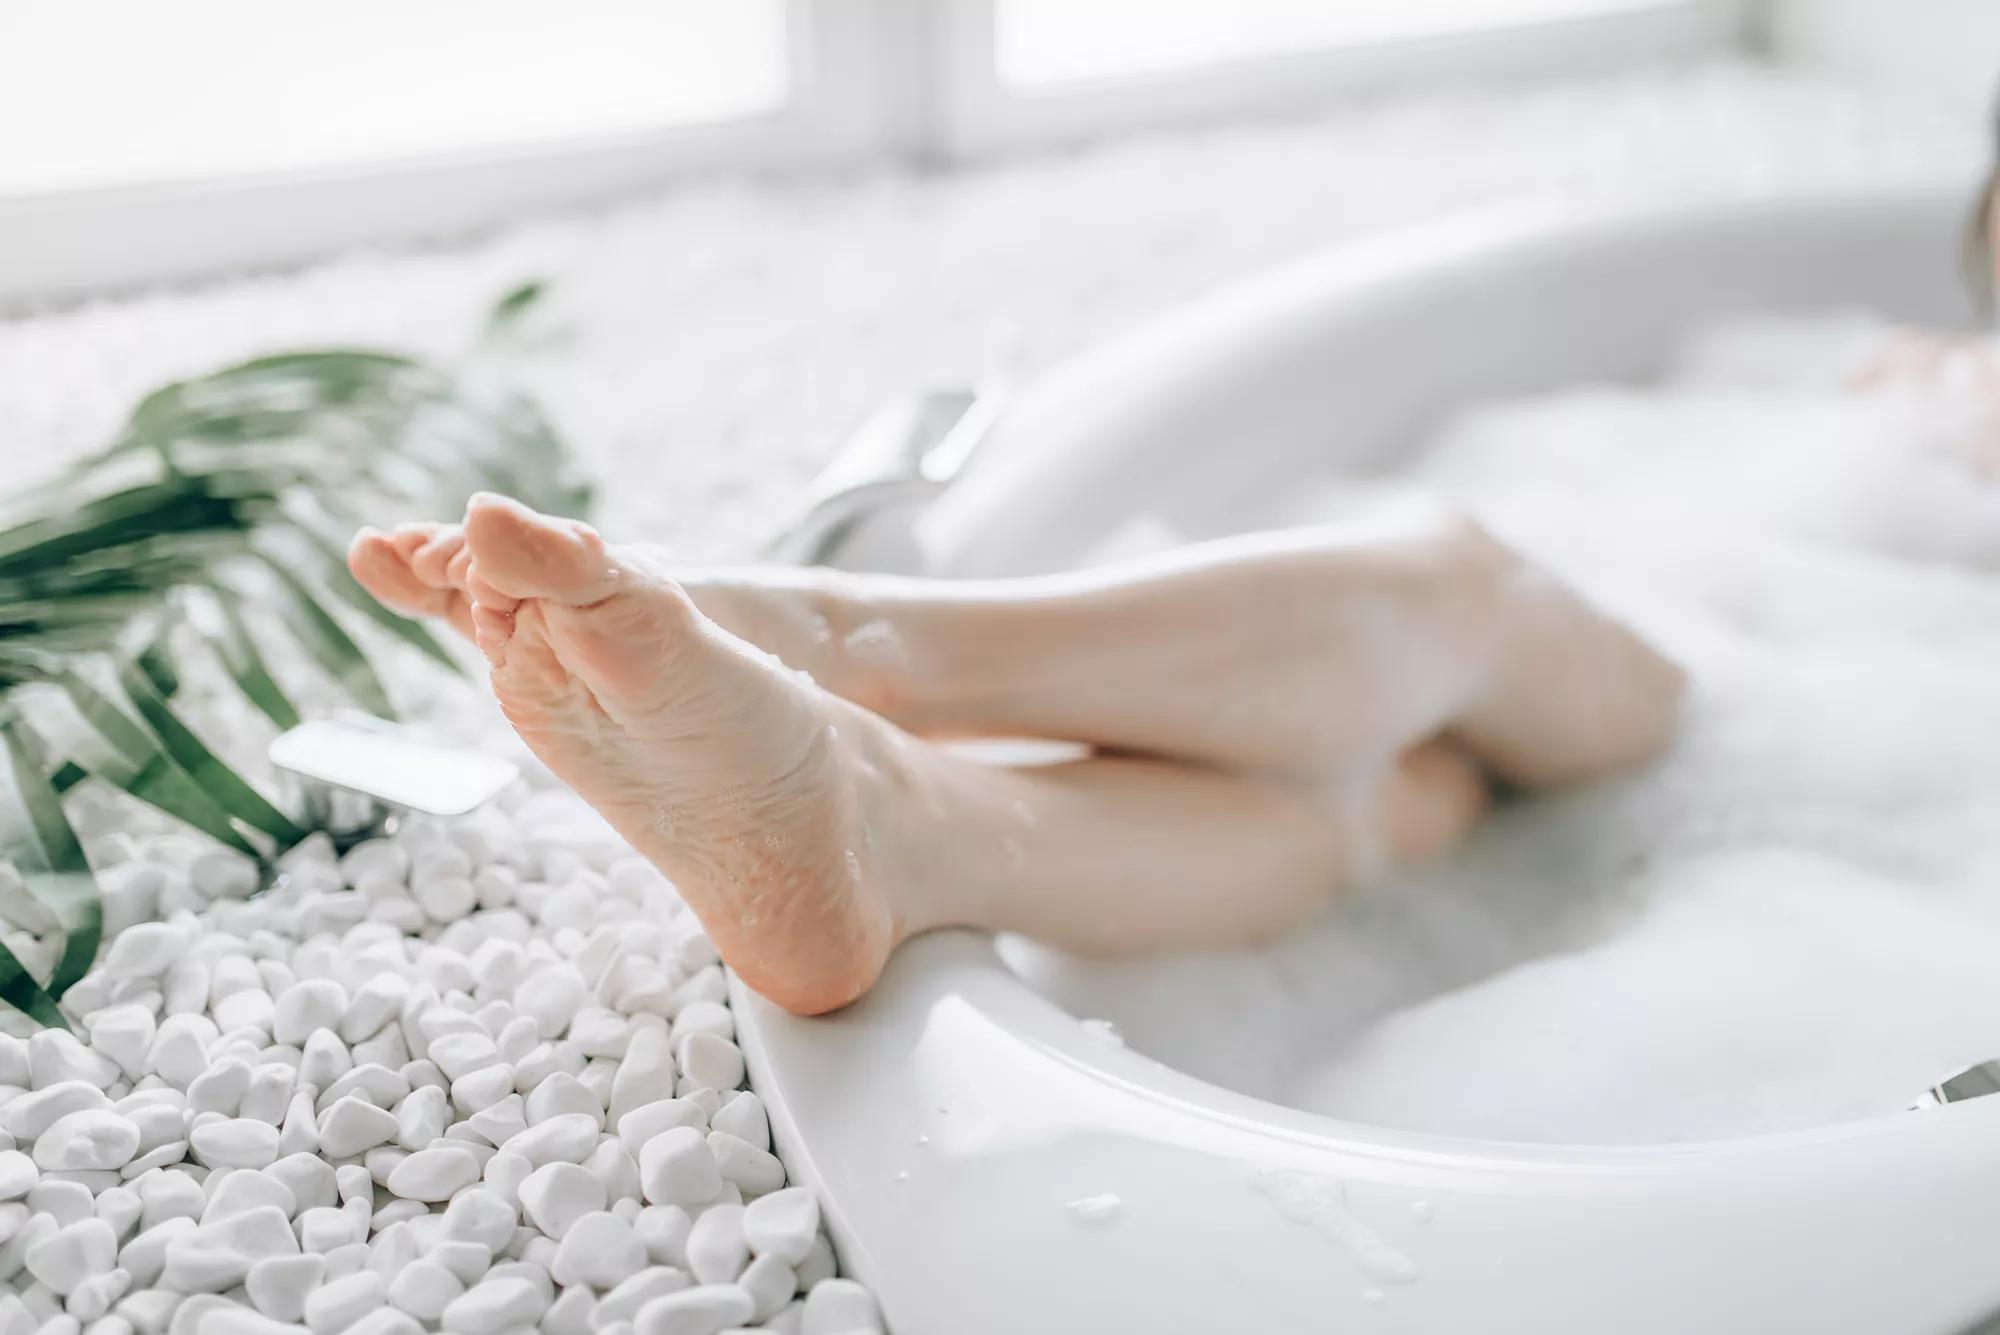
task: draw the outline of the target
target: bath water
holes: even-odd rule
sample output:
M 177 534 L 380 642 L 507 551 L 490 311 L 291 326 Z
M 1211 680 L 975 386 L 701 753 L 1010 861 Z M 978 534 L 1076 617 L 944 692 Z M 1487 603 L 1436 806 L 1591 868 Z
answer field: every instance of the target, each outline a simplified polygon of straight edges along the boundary
M 1008 942 L 1014 963 L 1075 1013 L 1110 1020 L 1133 1048 L 1222 1085 L 1351 1120 L 1448 1134 L 1544 1142 L 1653 1142 L 1754 1134 L 1899 1111 L 1943 1074 L 2000 1052 L 2000 423 L 1968 361 L 1933 379 L 1858 392 L 1850 381 L 1894 336 L 1872 321 L 1850 319 L 1720 329 L 1692 342 L 1674 374 L 1653 387 L 1590 387 L 1479 408 L 1446 427 L 1410 468 L 1411 478 L 1449 494 L 1682 663 L 1693 679 L 1682 732 L 1672 751 L 1644 773 L 1504 806 L 1457 856 L 1354 895 L 1312 926 L 1261 949 L 1112 964 L 1074 962 Z M 1338 493 L 1273 519 L 1293 523 L 1339 508 Z

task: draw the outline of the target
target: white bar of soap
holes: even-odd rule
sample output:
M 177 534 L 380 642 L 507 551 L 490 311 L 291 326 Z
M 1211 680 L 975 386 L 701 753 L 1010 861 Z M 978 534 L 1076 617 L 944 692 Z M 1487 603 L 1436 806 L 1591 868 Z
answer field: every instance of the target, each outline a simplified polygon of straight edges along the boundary
M 313 780 L 365 794 L 391 806 L 439 816 L 464 815 L 491 799 L 519 774 L 514 763 L 479 751 L 430 741 L 404 727 L 371 718 L 342 716 L 308 721 L 276 737 L 269 746 L 269 757 L 274 766 Z

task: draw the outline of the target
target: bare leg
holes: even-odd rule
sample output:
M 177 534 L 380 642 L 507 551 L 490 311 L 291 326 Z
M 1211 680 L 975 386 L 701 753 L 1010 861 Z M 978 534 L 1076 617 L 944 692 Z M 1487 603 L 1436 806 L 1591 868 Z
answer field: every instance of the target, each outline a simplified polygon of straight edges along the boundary
M 1443 735 L 1508 781 L 1537 786 L 1586 779 L 1645 760 L 1663 745 L 1675 722 L 1681 677 L 1671 663 L 1467 522 L 1432 511 L 1393 514 L 1372 529 L 1302 529 L 1201 545 L 1141 563 L 1049 578 L 966 583 L 779 569 L 674 573 L 704 614 L 849 699 L 922 736 L 1039 736 L 1262 773 L 1318 778 L 1373 770 L 1422 739 Z M 357 540 L 355 572 L 392 606 L 463 619 L 463 536 L 456 527 L 420 525 Z
M 797 1012 L 839 1007 L 870 986 L 895 943 L 915 932 L 952 923 L 1015 929 L 1082 950 L 1139 949 L 1246 939 L 1283 928 L 1357 876 L 1452 843 L 1477 814 L 1483 794 L 1473 773 L 1443 748 L 1419 747 L 1374 769 L 1308 785 L 1151 760 L 1105 757 L 1045 769 L 995 770 L 915 739 L 881 717 L 814 686 L 715 624 L 641 554 L 608 547 L 593 533 L 492 497 L 470 507 L 457 571 L 471 600 L 459 613 L 488 657 L 499 702 L 528 744 L 678 884 L 729 963 L 755 988 Z

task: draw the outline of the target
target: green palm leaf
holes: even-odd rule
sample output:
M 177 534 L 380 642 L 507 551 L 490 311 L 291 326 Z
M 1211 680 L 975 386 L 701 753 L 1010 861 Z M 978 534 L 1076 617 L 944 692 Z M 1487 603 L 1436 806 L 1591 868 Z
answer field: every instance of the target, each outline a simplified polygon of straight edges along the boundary
M 102 927 L 95 884 L 62 811 L 62 795 L 88 777 L 111 784 L 240 852 L 267 858 L 311 832 L 311 817 L 287 811 L 204 741 L 176 701 L 189 674 L 216 671 L 279 729 L 298 725 L 303 711 L 270 664 L 302 659 L 352 704 L 393 718 L 392 701 L 369 648 L 396 642 L 453 671 L 459 662 L 428 626 L 400 617 L 372 600 L 346 570 L 343 548 L 358 516 L 388 520 L 456 514 L 474 490 L 506 490 L 541 508 L 578 513 L 588 502 L 556 435 L 535 407 L 484 371 L 363 349 L 329 349 L 270 355 L 148 394 L 108 448 L 49 479 L 0 498 L 0 852 L 65 932 L 62 956 L 45 986 L 0 946 L 0 999 L 49 1024 L 62 1022 L 54 1002 L 89 966 Z M 530 283 L 503 297 L 482 335 L 488 347 L 540 294 Z M 198 661 L 183 659 L 175 645 L 199 647 Z M 283 630 L 260 644 L 252 627 Z
M 0 722 L 0 853 L 13 863 L 32 896 L 50 912 L 65 933 L 64 949 L 46 986 L 37 983 L 11 951 L 0 949 L 0 998 L 45 1024 L 64 1025 L 54 1001 L 89 968 L 102 935 L 101 902 L 83 852 L 63 813 L 59 797 L 13 722 Z

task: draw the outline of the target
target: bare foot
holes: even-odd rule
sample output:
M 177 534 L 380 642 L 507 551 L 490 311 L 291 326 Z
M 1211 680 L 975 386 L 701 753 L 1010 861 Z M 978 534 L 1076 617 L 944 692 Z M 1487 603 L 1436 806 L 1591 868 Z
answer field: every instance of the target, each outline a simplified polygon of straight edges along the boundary
M 672 879 L 730 964 L 753 988 L 797 1013 L 817 1013 L 844 1005 L 871 985 L 899 937 L 929 924 L 907 922 L 895 897 L 899 876 L 885 785 L 897 775 L 891 726 L 819 690 L 707 619 L 681 589 L 635 552 L 607 546 L 589 527 L 542 516 L 512 500 L 480 495 L 471 504 L 461 534 L 402 537 L 420 564 L 458 566 L 463 592 L 410 593 L 471 630 L 491 665 L 492 684 L 504 711 L 531 749 Z
M 839 574 L 816 568 L 769 567 L 704 569 L 675 565 L 674 581 L 704 615 L 728 632 L 773 654 L 838 696 L 894 719 L 896 697 L 901 693 L 899 665 L 866 653 L 866 628 L 874 614 L 839 590 Z M 356 536 L 349 551 L 350 570 L 369 592 L 385 604 L 410 617 L 441 617 L 472 639 L 471 598 L 465 582 L 470 559 L 462 523 L 406 523 L 390 531 L 364 527 Z M 665 550 L 645 544 L 620 544 L 620 548 L 657 572 L 670 568 Z M 575 519 L 546 517 L 549 524 L 590 541 L 598 537 L 590 525 Z

